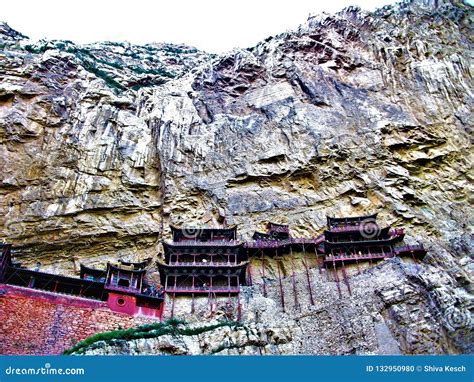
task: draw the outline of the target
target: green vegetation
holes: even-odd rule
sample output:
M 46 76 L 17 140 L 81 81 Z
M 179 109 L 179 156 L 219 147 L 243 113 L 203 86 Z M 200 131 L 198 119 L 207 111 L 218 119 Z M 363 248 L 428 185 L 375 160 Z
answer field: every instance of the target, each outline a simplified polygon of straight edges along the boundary
M 41 54 L 51 49 L 56 49 L 73 54 L 79 59 L 84 69 L 100 78 L 104 80 L 109 87 L 115 90 L 121 91 L 126 90 L 126 87 L 117 81 L 114 77 L 106 71 L 99 68 L 98 64 L 99 64 L 120 70 L 125 70 L 127 69 L 139 74 L 157 75 L 168 78 L 175 78 L 175 74 L 169 72 L 162 68 L 158 68 L 146 69 L 139 66 L 124 65 L 122 62 L 116 61 L 107 61 L 96 56 L 86 49 L 77 47 L 72 43 L 68 41 L 64 42 L 60 41 L 55 41 L 40 46 L 26 45 L 24 50 L 34 54 Z M 141 56 L 133 52 L 132 56 L 138 60 Z
M 171 319 L 167 321 L 150 324 L 128 329 L 121 329 L 108 332 L 99 333 L 89 337 L 63 352 L 64 355 L 69 355 L 74 353 L 79 354 L 83 353 L 91 345 L 99 341 L 104 341 L 107 343 L 117 340 L 130 340 L 148 338 L 156 338 L 163 335 L 186 336 L 198 335 L 222 327 L 241 327 L 239 323 L 232 321 L 221 321 L 216 324 L 199 327 L 191 327 L 184 321 L 176 319 Z

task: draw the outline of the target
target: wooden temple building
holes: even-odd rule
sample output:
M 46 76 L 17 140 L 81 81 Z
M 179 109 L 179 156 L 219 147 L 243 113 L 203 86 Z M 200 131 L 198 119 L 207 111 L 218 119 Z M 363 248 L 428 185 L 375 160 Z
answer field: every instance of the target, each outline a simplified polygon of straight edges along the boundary
M 121 261 L 117 264 L 107 263 L 106 269 L 89 268 L 81 264 L 80 278 L 71 277 L 48 273 L 24 268 L 20 265 L 13 263 L 11 259 L 11 244 L 1 244 L 2 256 L 0 260 L 0 283 L 83 298 L 102 301 L 106 301 L 109 308 L 113 311 L 133 315 L 138 314 L 152 317 L 161 318 L 164 299 L 164 291 L 155 291 L 144 282 L 144 278 L 146 262 L 138 263 L 129 263 Z
M 348 264 L 356 264 L 358 268 L 360 262 L 367 262 L 371 263 L 396 256 L 410 256 L 414 259 L 421 259 L 425 256 L 426 252 L 422 245 L 410 246 L 403 246 L 397 245 L 403 241 L 404 235 L 404 229 L 393 229 L 390 227 L 381 228 L 377 222 L 377 214 L 372 215 L 340 218 L 327 217 L 327 228 L 324 232 L 324 239 L 323 246 L 319 248 L 324 257 L 324 266 L 328 269 L 333 269 L 335 279 L 340 295 L 341 292 L 339 284 L 340 280 L 338 273 L 338 268 L 340 268 L 342 273 L 342 280 L 346 285 L 349 293 L 351 293 L 348 276 L 345 267 Z
M 188 295 L 192 297 L 192 306 L 194 311 L 194 295 L 208 296 L 210 300 L 220 296 L 238 296 L 241 285 L 247 285 L 246 269 L 248 262 L 243 247 L 243 242 L 237 240 L 236 227 L 228 228 L 182 229 L 171 226 L 173 242 L 163 242 L 164 254 L 162 260 L 158 261 L 161 282 L 167 295 L 172 298 L 171 316 L 173 316 L 175 299 L 177 295 Z
M 157 263 L 161 285 L 149 285 L 145 279 L 149 261 L 135 263 L 120 261 L 116 264 L 108 263 L 106 269 L 96 269 L 81 265 L 79 278 L 58 275 L 27 269 L 11 261 L 11 244 L 0 244 L 0 283 L 103 301 L 114 311 L 133 315 L 137 314 L 161 318 L 163 314 L 165 297 L 171 300 L 171 317 L 174 313 L 176 296 L 188 296 L 192 298 L 191 312 L 194 312 L 194 298 L 200 296 L 205 296 L 211 301 L 221 297 L 227 297 L 229 302 L 237 300 L 237 316 L 240 317 L 240 292 L 242 286 L 252 286 L 255 272 L 260 272 L 259 283 L 265 297 L 271 283 L 267 275 L 270 256 L 274 265 L 272 275 L 277 274 L 282 306 L 285 311 L 285 299 L 282 278 L 291 276 L 295 306 L 299 305 L 296 282 L 296 261 L 302 262 L 305 271 L 310 303 L 314 305 L 310 268 L 318 267 L 320 276 L 325 269 L 327 277 L 331 274 L 341 297 L 341 283 L 345 284 L 350 295 L 351 291 L 346 266 L 355 265 L 359 273 L 359 263 L 365 262 L 371 265 L 375 262 L 397 256 L 411 257 L 414 261 L 423 259 L 426 253 L 422 245 L 409 246 L 401 244 L 404 238 L 404 229 L 381 228 L 377 222 L 377 214 L 365 216 L 336 218 L 327 216 L 327 227 L 321 235 L 309 238 L 293 237 L 288 226 L 269 222 L 266 226 L 266 232 L 255 232 L 251 240 L 245 242 L 237 239 L 237 227 L 213 228 L 179 228 L 171 226 L 172 241 L 163 241 L 163 254 Z M 294 251 L 303 254 L 301 258 L 292 255 Z M 288 255 L 286 266 L 283 266 L 283 258 Z M 253 266 L 260 269 L 251 269 L 250 262 L 251 258 Z

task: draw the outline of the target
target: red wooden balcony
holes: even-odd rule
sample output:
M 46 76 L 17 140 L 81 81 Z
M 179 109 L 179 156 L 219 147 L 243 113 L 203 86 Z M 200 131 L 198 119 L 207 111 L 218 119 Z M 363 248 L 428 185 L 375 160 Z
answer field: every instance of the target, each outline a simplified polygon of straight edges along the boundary
M 337 227 L 331 227 L 330 230 L 332 232 L 346 232 L 359 231 L 360 229 L 360 224 L 354 225 L 356 224 L 351 224 L 353 225 L 348 225 Z
M 409 245 L 398 247 L 394 249 L 396 255 L 399 256 L 412 256 L 412 255 L 419 258 L 423 258 L 426 254 L 427 251 L 425 249 L 423 245 L 419 244 L 417 245 Z
M 346 254 L 346 253 L 335 255 L 327 255 L 324 260 L 324 263 L 328 263 L 348 262 L 348 263 L 353 262 L 364 261 L 377 260 L 394 257 L 394 255 L 389 252 L 385 253 L 386 252 L 376 252 L 378 253 L 363 254 L 365 253 L 357 254 Z
M 261 249 L 272 248 L 277 248 L 294 244 L 314 244 L 316 245 L 322 243 L 324 240 L 324 236 L 321 235 L 315 238 L 290 238 L 283 240 L 260 240 L 250 241 L 243 244 L 247 248 L 257 248 Z
M 172 266 L 176 266 L 203 267 L 211 267 L 230 266 L 236 266 L 240 264 L 233 262 L 178 262 L 174 261 L 176 262 L 171 262 L 167 265 Z
M 213 287 L 208 286 L 204 287 L 192 286 L 168 286 L 164 289 L 166 293 L 224 293 L 240 293 L 240 286 L 211 286 Z
M 213 241 L 209 241 L 185 240 L 180 240 L 182 241 L 173 242 L 167 241 L 166 243 L 167 245 L 176 246 L 197 247 L 201 247 L 205 246 L 209 247 L 230 246 L 237 246 L 242 244 L 242 241 L 238 240 L 225 240 Z

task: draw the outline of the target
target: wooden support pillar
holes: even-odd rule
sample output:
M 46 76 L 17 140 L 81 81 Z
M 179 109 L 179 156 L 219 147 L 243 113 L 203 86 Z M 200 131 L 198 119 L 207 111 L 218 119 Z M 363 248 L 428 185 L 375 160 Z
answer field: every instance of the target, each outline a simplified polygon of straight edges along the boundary
M 421 272 L 420 271 L 418 264 L 416 261 L 416 259 L 414 255 L 414 252 L 412 251 L 410 251 L 412 258 L 415 264 L 417 273 Z
M 211 317 L 214 313 L 214 306 L 213 297 L 214 297 L 212 293 L 212 283 L 213 279 L 212 276 L 209 276 L 209 284 L 210 282 L 209 289 L 208 300 L 210 307 L 210 309 Z
M 237 296 L 237 321 L 241 321 L 241 308 L 240 297 L 240 293 L 238 293 Z
M 306 261 L 306 255 L 305 248 L 304 244 L 302 244 L 303 254 L 303 259 L 302 261 L 305 269 L 308 285 L 310 300 L 310 304 L 313 305 L 314 305 L 314 301 L 312 291 L 311 283 L 310 279 L 309 270 Z
M 314 249 L 316 260 L 317 265 L 318 267 L 319 273 L 321 276 L 322 270 L 322 266 L 317 253 L 317 250 L 316 245 Z
M 295 308 L 299 308 L 299 304 L 297 292 L 296 283 L 296 277 L 294 264 L 293 253 L 291 246 L 290 247 L 290 258 L 292 270 L 292 281 L 294 300 Z
M 175 294 L 177 281 L 177 277 L 175 274 L 174 279 L 174 284 L 172 302 L 172 307 L 171 316 L 173 319 L 174 315 L 175 299 Z
M 305 268 L 306 275 L 308 286 L 310 300 L 310 304 L 313 305 L 314 305 L 314 301 L 313 296 L 311 282 L 309 272 L 309 270 L 306 262 L 303 258 L 303 264 Z
M 277 266 L 279 282 L 280 293 L 282 309 L 283 309 L 283 312 L 285 312 L 285 304 L 284 293 L 283 289 L 281 276 L 280 265 L 277 260 Z M 276 250 L 275 252 L 277 252 Z
M 252 278 L 251 268 L 251 264 L 249 263 L 247 267 L 247 281 L 249 286 L 252 286 L 253 285 Z
M 267 297 L 266 283 L 265 278 L 265 271 L 264 254 L 262 249 L 261 251 L 261 261 L 262 269 L 261 273 L 262 275 L 263 289 L 263 293 L 264 297 Z
M 196 294 L 192 293 L 192 297 L 191 310 L 191 314 L 194 314 L 195 312 L 195 295 Z
M 336 266 L 334 260 L 333 261 L 333 265 L 335 280 L 336 282 L 339 295 L 340 298 L 342 298 L 341 287 L 340 289 L 339 281 L 339 277 L 338 275 Z
M 352 295 L 350 286 L 348 277 L 347 276 L 345 268 L 344 261 L 342 261 L 342 269 L 343 279 L 345 283 L 349 293 L 349 295 Z
M 355 253 L 354 255 L 355 257 L 357 268 L 358 273 L 357 273 L 359 276 L 360 272 L 360 268 L 358 260 L 358 254 Z

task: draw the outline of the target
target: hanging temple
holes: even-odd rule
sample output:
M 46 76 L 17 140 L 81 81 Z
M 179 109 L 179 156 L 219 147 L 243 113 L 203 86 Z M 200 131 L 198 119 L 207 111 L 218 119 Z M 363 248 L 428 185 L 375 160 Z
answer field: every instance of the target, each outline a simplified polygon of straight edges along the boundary
M 151 261 L 107 263 L 106 269 L 94 269 L 81 264 L 80 277 L 69 277 L 27 269 L 12 261 L 10 244 L 0 244 L 0 284 L 105 302 L 111 311 L 132 315 L 138 315 L 162 319 L 166 301 L 169 301 L 170 315 L 174 315 L 176 297 L 185 295 L 192 297 L 192 311 L 194 311 L 194 297 L 204 296 L 212 300 L 220 296 L 237 298 L 236 313 L 240 320 L 241 310 L 239 295 L 243 287 L 251 287 L 254 283 L 255 274 L 259 275 L 259 285 L 265 297 L 271 285 L 267 285 L 265 259 L 292 256 L 294 251 L 305 253 L 303 261 L 309 292 L 310 303 L 314 305 L 307 259 L 311 255 L 320 273 L 324 270 L 332 273 L 340 298 L 343 293 L 343 285 L 351 295 L 350 284 L 346 266 L 351 264 L 359 267 L 362 262 L 372 264 L 381 260 L 394 257 L 409 257 L 414 261 L 423 259 L 427 252 L 422 245 L 403 245 L 404 229 L 380 228 L 377 222 L 377 214 L 365 216 L 336 218 L 327 217 L 327 226 L 323 234 L 312 238 L 293 237 L 287 225 L 267 223 L 267 232 L 255 232 L 250 241 L 238 240 L 236 227 L 214 228 L 178 228 L 171 225 L 172 241 L 163 241 L 164 252 L 155 265 L 159 269 L 160 282 L 154 285 L 146 281 L 147 269 L 152 265 Z M 277 266 L 282 309 L 285 309 L 281 272 Z M 249 262 L 253 258 L 259 258 L 261 266 L 259 270 L 253 270 Z M 294 266 L 291 258 L 292 270 L 291 278 L 294 290 L 295 304 L 297 300 Z

